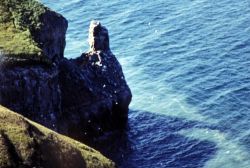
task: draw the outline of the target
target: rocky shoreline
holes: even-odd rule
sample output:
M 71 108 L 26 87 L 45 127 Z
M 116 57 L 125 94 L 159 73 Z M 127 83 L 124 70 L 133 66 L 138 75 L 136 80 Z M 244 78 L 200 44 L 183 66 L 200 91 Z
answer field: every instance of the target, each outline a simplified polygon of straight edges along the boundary
M 63 55 L 65 45 L 65 36 L 67 28 L 67 21 L 63 16 L 52 11 L 38 2 L 33 0 L 10 1 L 5 0 L 0 2 L 0 10 L 3 14 L 0 18 L 1 35 L 0 40 L 1 61 L 0 66 L 0 104 L 32 120 L 58 132 L 76 139 L 85 140 L 101 136 L 108 132 L 118 130 L 122 130 L 126 128 L 128 116 L 128 108 L 132 95 L 124 77 L 121 66 L 111 51 L 109 45 L 109 39 L 108 30 L 99 22 L 95 21 L 91 22 L 89 30 L 89 38 L 90 50 L 75 59 L 67 59 Z

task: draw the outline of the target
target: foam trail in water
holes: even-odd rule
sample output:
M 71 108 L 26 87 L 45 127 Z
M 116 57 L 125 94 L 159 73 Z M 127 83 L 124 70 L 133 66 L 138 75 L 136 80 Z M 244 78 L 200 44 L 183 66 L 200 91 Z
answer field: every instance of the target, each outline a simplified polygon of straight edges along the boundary
M 162 114 L 175 117 L 182 118 L 189 120 L 204 122 L 204 121 L 208 123 L 213 124 L 217 123 L 216 119 L 212 119 L 200 114 L 196 108 L 186 103 L 186 96 L 178 93 L 174 92 L 170 85 L 167 85 L 163 82 L 159 81 L 159 79 L 156 80 L 152 79 L 148 83 L 148 77 L 144 72 L 143 74 L 143 69 L 139 69 L 139 68 L 135 71 L 133 67 L 131 67 L 129 58 L 124 57 L 118 58 L 118 59 L 122 66 L 124 70 L 125 75 L 127 79 L 133 79 L 135 76 L 140 79 L 136 82 L 130 82 L 134 80 L 128 80 L 128 83 L 132 91 L 133 95 L 133 100 L 130 105 L 130 108 L 134 110 L 149 111 L 155 113 Z M 166 78 L 162 77 L 161 79 L 163 80 Z
M 218 149 L 217 154 L 210 160 L 206 163 L 204 167 L 207 168 L 237 168 L 235 167 L 242 168 L 249 168 L 250 162 L 250 154 L 243 148 L 239 144 L 237 139 L 231 139 L 224 133 L 218 130 L 202 129 L 194 128 L 192 129 L 182 130 L 178 133 L 180 134 L 189 137 L 189 138 L 198 139 L 202 141 L 204 140 L 208 140 L 213 142 L 217 144 Z
M 165 89 L 164 88 L 165 91 L 159 93 L 149 94 L 153 92 L 151 91 L 145 93 L 143 93 L 138 90 L 138 94 L 134 94 L 134 96 L 133 101 L 131 105 L 131 109 L 136 109 L 158 113 L 163 114 L 168 116 L 172 116 L 180 118 L 184 118 L 188 120 L 198 121 L 203 122 L 205 121 L 211 124 L 217 123 L 216 120 L 208 118 L 207 117 L 200 114 L 196 108 L 191 106 L 187 104 L 185 100 L 185 96 L 181 95 L 173 94 L 169 93 L 169 90 Z M 134 91 L 137 92 L 137 90 Z M 138 97 L 136 96 L 139 95 Z

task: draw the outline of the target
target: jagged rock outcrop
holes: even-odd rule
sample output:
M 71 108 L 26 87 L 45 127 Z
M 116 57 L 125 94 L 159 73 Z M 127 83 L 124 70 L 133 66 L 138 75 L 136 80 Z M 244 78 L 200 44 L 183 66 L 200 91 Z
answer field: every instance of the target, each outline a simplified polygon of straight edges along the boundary
M 126 83 L 120 64 L 110 50 L 108 33 L 107 29 L 98 22 L 92 22 L 90 26 L 89 40 L 90 42 L 90 51 L 82 54 L 79 58 L 69 60 L 63 57 L 63 53 L 65 45 L 65 32 L 67 28 L 67 23 L 66 19 L 35 1 L 31 0 L 5 0 L 0 2 L 0 11 L 3 11 L 5 17 L 0 17 L 0 28 L 4 38 L 0 37 L 0 50 L 2 54 L 0 64 L 0 104 L 1 104 L 35 121 L 55 130 L 76 138 L 84 138 L 102 135 L 104 132 L 118 129 L 125 128 L 127 121 L 128 106 L 131 100 L 132 95 L 130 90 Z M 10 44 L 14 44 L 13 48 Z
M 84 136 L 101 134 L 106 131 L 124 128 L 127 122 L 128 112 L 128 106 L 131 100 L 132 95 L 123 75 L 121 66 L 110 50 L 109 45 L 109 38 L 107 29 L 98 22 L 93 20 L 90 25 L 89 35 L 90 51 L 81 55 L 81 56 L 75 59 L 61 61 L 60 66 L 60 83 L 62 95 L 62 112 L 64 115 L 63 123 L 70 125 L 65 128 L 73 128 L 67 131 L 74 136 L 79 136 L 77 133 L 80 125 L 83 134 L 80 137 Z
M 83 144 L 65 136 L 59 134 L 25 118 L 22 116 L 7 109 L 0 105 L 0 168 L 16 167 L 35 168 L 33 167 L 54 168 L 114 168 L 115 164 L 110 160 L 105 157 L 95 150 Z

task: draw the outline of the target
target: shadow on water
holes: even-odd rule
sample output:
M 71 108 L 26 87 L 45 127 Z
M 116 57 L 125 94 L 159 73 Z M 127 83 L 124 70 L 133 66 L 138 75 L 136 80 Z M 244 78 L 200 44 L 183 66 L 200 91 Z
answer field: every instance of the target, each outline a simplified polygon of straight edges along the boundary
M 179 131 L 191 128 L 203 128 L 216 129 L 203 123 L 195 121 L 188 121 L 182 118 L 171 117 L 148 112 L 136 111 L 130 111 L 129 118 L 129 127 L 127 131 L 114 134 L 105 139 L 98 139 L 93 146 L 105 155 L 113 160 L 122 168 L 153 167 L 163 168 L 167 167 L 172 168 L 194 168 L 203 167 L 206 161 L 216 154 L 217 149 L 215 143 L 210 141 L 204 140 L 191 139 L 182 135 L 178 134 Z

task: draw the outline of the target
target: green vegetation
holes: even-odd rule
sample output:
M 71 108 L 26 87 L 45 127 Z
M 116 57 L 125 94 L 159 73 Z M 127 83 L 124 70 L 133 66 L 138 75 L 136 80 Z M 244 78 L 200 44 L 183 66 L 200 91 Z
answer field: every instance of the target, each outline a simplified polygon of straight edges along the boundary
M 107 168 L 111 168 L 115 167 L 114 163 L 106 158 L 97 151 L 83 144 L 65 136 L 59 134 L 25 118 L 24 117 L 5 108 L 1 106 L 0 107 L 0 167 L 19 167 L 26 166 L 30 167 L 34 166 L 48 168 L 46 167 L 74 168 L 82 167 L 95 168 L 99 168 L 103 167 Z
M 32 37 L 31 32 L 38 30 L 42 24 L 38 18 L 48 9 L 38 2 L 34 0 L 0 0 L 0 14 L 1 12 L 0 19 L 0 52 L 4 55 L 8 57 L 27 59 L 38 60 L 43 60 L 44 56 L 43 57 L 42 51 Z

